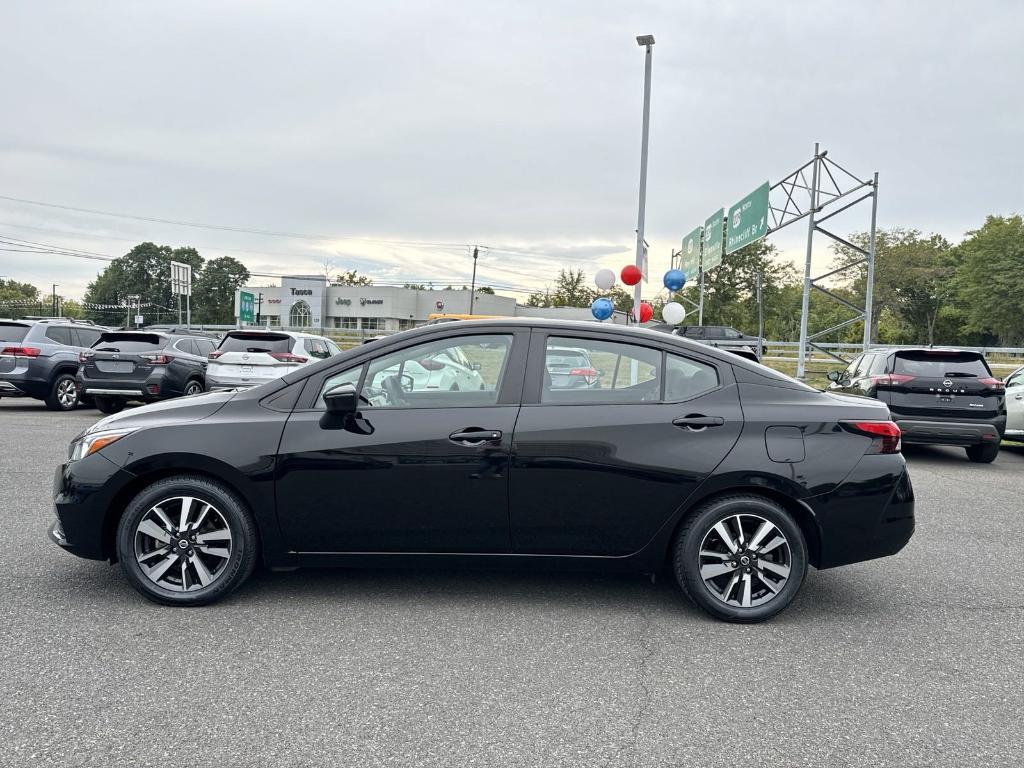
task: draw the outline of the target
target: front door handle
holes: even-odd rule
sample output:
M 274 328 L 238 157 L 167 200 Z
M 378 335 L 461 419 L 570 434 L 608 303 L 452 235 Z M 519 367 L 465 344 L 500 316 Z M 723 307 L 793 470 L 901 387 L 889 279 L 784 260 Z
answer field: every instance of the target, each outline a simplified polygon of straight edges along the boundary
M 725 421 L 724 418 L 717 416 L 706 416 L 699 414 L 689 414 L 689 415 L 673 419 L 672 424 L 693 431 L 700 431 L 707 428 L 724 425 Z
M 454 432 L 449 435 L 450 441 L 469 446 L 476 446 L 491 442 L 500 442 L 502 437 L 502 432 L 499 430 L 491 430 L 475 428 L 470 428 Z

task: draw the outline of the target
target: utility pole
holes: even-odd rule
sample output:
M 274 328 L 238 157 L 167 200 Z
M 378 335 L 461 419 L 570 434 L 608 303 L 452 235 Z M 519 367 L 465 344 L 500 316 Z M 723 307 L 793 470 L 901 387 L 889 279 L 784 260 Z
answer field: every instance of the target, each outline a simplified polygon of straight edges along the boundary
M 649 133 L 650 98 L 652 66 L 652 47 L 655 42 L 653 35 L 641 35 L 636 38 L 638 45 L 645 48 L 645 70 L 642 127 L 641 159 L 637 234 L 635 264 L 638 269 L 643 269 L 643 264 L 645 243 L 644 238 L 647 173 Z M 640 324 L 640 310 L 642 291 L 642 279 L 634 288 L 634 315 L 636 323 Z
M 52 305 L 51 316 L 59 317 L 58 313 L 56 292 L 56 288 L 58 284 L 52 284 Z
M 472 257 L 473 257 L 473 264 L 469 310 L 471 316 L 474 312 L 475 286 L 475 281 L 477 265 L 478 253 L 479 250 L 477 246 L 474 246 Z
M 257 301 L 256 323 L 257 327 L 261 325 L 261 310 L 262 306 L 263 296 L 262 292 L 259 291 Z

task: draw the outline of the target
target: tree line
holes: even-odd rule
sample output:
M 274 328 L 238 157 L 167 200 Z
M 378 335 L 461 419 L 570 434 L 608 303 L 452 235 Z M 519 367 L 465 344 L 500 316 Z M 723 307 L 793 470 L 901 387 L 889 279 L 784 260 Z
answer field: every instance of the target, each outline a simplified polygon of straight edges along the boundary
M 938 234 L 923 235 L 919 230 L 898 228 L 877 231 L 873 305 L 873 342 L 897 344 L 939 344 L 973 346 L 1024 346 L 1024 221 L 1021 216 L 988 216 L 982 226 L 954 245 Z M 705 277 L 704 323 L 708 325 L 728 325 L 749 333 L 757 332 L 756 288 L 758 272 L 762 273 L 765 335 L 772 340 L 798 341 L 802 296 L 802 277 L 790 262 L 780 260 L 773 244 L 762 240 L 730 255 Z M 629 311 L 632 307 L 632 293 L 618 284 L 611 292 L 599 292 L 582 269 L 561 270 L 554 284 L 529 296 L 529 306 L 588 306 L 599 295 L 610 297 L 618 310 Z M 848 267 L 823 288 L 852 304 L 863 306 L 867 271 L 857 250 L 838 244 L 832 248 L 832 268 Z M 833 326 L 856 315 L 853 311 L 820 292 L 811 291 L 809 324 L 812 332 Z M 860 342 L 863 336 L 862 324 L 856 323 L 839 330 L 823 341 Z M 696 303 L 699 296 L 695 278 L 681 292 L 683 298 Z M 854 233 L 846 239 L 867 250 L 869 233 Z M 669 297 L 664 289 L 651 299 L 658 320 L 661 306 Z M 697 324 L 697 311 L 684 299 L 688 314 L 685 324 Z

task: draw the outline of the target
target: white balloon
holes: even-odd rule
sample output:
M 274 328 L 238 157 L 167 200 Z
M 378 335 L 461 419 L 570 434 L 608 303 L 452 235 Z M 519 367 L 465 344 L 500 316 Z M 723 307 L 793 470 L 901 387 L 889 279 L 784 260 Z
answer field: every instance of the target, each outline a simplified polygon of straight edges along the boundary
M 670 302 L 665 304 L 662 310 L 662 317 L 665 322 L 672 325 L 676 325 L 682 322 L 686 316 L 686 310 L 682 304 L 675 302 Z
M 598 288 L 602 290 L 609 290 L 615 285 L 615 274 L 613 270 L 605 268 L 597 271 L 594 278 L 595 283 Z

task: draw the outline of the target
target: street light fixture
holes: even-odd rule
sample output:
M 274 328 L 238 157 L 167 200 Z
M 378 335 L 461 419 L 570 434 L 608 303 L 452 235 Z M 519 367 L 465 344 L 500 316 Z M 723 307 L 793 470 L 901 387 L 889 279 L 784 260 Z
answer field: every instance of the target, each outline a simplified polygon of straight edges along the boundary
M 643 46 L 650 46 L 655 43 L 655 39 L 653 35 L 642 35 L 636 37 L 638 45 Z

